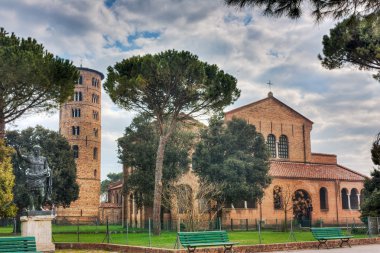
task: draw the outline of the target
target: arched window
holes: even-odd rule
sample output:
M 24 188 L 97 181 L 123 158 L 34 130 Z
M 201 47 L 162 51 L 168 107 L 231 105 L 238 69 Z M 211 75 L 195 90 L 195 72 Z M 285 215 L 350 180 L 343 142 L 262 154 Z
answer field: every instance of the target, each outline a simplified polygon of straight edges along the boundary
M 270 154 L 272 158 L 276 158 L 276 138 L 273 134 L 269 134 L 267 138 L 267 144 Z
M 78 158 L 79 156 L 79 149 L 78 145 L 74 145 L 72 146 L 74 158 Z
M 93 119 L 98 120 L 98 111 L 93 110 Z
M 288 140 L 287 136 L 283 135 L 281 135 L 279 139 L 278 149 L 279 157 L 280 158 L 287 158 L 289 157 L 288 152 Z
M 349 209 L 349 205 L 348 202 L 349 204 L 348 200 L 349 202 L 348 195 L 348 190 L 345 188 L 344 187 L 341 191 L 342 207 L 342 209 Z
M 279 210 L 282 209 L 282 188 L 279 186 L 274 186 L 273 191 L 274 207 L 275 210 Z
M 97 147 L 94 147 L 93 152 L 93 159 L 96 160 L 97 160 L 98 156 L 98 151 Z
M 355 209 L 355 210 L 359 209 L 359 203 L 358 194 L 358 190 L 356 188 L 352 188 L 354 189 L 351 189 L 350 196 L 350 201 L 351 209 Z
M 96 179 L 97 175 L 97 171 L 98 170 L 94 169 L 94 176 Z
M 78 126 L 72 126 L 72 135 L 79 135 L 80 133 L 80 127 Z
M 99 96 L 95 94 L 92 94 L 92 102 L 95 103 L 99 103 Z
M 83 78 L 81 74 L 78 81 L 79 84 L 83 84 Z
M 328 210 L 328 193 L 326 188 L 325 187 L 321 187 L 323 188 L 320 188 L 319 194 L 320 198 L 320 209 L 323 210 Z
M 93 130 L 94 137 L 98 137 L 98 130 L 99 129 L 95 128 Z
M 80 117 L 81 115 L 81 110 L 78 108 L 73 108 L 72 111 L 72 117 Z
M 82 101 L 83 97 L 82 96 L 82 92 L 75 92 L 74 95 L 74 101 Z

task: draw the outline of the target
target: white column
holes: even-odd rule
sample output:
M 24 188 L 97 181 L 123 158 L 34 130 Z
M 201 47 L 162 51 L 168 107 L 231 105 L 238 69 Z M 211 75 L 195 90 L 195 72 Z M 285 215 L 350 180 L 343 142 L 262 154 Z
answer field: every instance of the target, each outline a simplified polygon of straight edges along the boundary
M 276 147 L 276 158 L 279 158 L 279 150 L 278 146 L 279 142 L 276 142 L 275 149 Z
M 347 194 L 348 202 L 348 207 L 350 211 L 351 209 L 350 196 L 348 192 Z
M 360 194 L 357 194 L 358 202 L 358 210 L 360 210 L 360 204 L 361 206 L 360 198 Z

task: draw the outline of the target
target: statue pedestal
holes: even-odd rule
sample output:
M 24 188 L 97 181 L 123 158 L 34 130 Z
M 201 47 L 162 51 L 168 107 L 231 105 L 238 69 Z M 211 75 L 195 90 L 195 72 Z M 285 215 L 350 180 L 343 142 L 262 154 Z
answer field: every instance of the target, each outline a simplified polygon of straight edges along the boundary
M 52 215 L 34 215 L 32 216 L 23 216 L 20 218 L 21 222 L 21 236 L 34 236 L 36 240 L 37 251 L 48 252 L 55 252 L 55 246 L 52 242 L 52 221 L 55 217 Z

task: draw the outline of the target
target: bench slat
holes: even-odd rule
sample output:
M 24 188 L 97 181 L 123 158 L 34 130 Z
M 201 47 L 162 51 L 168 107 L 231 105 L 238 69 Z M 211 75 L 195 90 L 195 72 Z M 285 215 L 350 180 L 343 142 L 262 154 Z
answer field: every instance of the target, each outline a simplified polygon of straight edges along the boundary
M 229 241 L 228 235 L 226 231 L 205 231 L 203 232 L 178 232 L 178 237 L 182 246 L 187 247 L 189 252 L 194 252 L 196 247 L 216 246 L 220 246 L 231 247 L 237 243 Z
M 35 238 L 33 237 L 1 237 L 0 240 L 0 252 L 37 252 Z

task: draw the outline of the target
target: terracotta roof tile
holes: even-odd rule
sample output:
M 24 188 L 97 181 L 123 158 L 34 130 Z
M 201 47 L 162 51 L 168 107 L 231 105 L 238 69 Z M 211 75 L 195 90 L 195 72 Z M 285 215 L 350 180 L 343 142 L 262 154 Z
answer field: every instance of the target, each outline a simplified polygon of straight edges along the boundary
M 122 180 L 121 180 L 114 182 L 110 184 L 108 190 L 120 188 L 124 185 L 123 184 Z
M 334 179 L 350 181 L 363 181 L 367 177 L 356 172 L 337 164 L 321 164 L 303 163 L 291 162 L 275 161 L 271 161 L 270 169 L 269 174 L 274 177 L 299 178 L 325 179 Z

